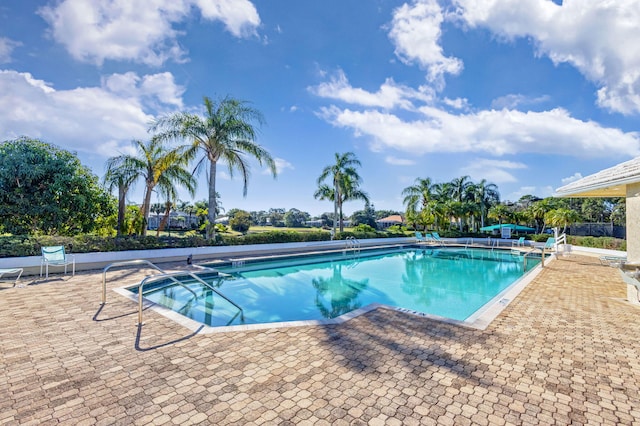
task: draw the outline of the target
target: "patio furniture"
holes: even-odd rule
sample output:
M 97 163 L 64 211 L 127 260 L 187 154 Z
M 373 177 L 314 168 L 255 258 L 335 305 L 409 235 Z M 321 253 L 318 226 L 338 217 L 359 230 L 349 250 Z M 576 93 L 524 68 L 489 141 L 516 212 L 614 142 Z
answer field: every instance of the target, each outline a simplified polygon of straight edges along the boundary
M 3 275 L 8 274 L 12 274 L 16 273 L 18 274 L 14 282 L 14 288 L 23 273 L 23 268 L 12 268 L 10 269 L 0 269 L 0 279 Z
M 520 237 L 518 240 L 514 240 L 512 243 L 512 247 L 524 247 L 525 245 L 525 237 Z
M 603 265 L 615 267 L 619 267 L 623 264 L 627 262 L 627 257 L 625 256 L 618 256 L 604 255 L 599 258 L 601 264 Z
M 49 266 L 64 266 L 64 273 L 67 274 L 67 265 L 72 265 L 72 276 L 75 276 L 75 257 L 72 255 L 67 255 L 63 246 L 52 246 L 48 247 L 42 247 L 41 251 L 42 251 L 40 276 L 42 278 L 43 268 L 44 265 L 46 272 L 46 278 L 48 278 L 48 274 Z

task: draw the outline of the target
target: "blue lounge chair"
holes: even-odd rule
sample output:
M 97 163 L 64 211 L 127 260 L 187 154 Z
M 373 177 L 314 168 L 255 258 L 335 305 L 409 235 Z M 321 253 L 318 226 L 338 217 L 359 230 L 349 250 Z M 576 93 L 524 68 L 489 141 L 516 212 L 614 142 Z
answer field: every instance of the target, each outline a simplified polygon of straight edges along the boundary
M 421 232 L 417 231 L 415 233 L 416 242 L 419 243 L 423 242 L 427 242 L 427 239 L 423 235 Z
M 46 270 L 46 278 L 48 278 L 48 274 L 49 266 L 64 266 L 64 273 L 67 274 L 67 265 L 72 265 L 72 276 L 75 275 L 75 257 L 72 255 L 67 255 L 65 252 L 64 246 L 41 247 L 42 254 L 41 263 L 40 277 L 42 277 L 43 267 L 44 266 Z
M 443 245 L 445 244 L 445 241 L 441 239 L 441 238 L 437 232 L 434 232 L 430 235 L 432 235 L 434 241 Z

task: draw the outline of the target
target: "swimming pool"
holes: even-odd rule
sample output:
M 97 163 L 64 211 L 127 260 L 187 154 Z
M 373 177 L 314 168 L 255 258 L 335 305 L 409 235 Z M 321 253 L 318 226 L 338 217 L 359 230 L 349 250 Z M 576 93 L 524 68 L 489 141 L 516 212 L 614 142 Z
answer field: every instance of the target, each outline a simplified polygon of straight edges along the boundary
M 433 249 L 413 248 L 348 256 L 340 255 L 306 256 L 290 259 L 230 265 L 216 269 L 227 274 L 201 273 L 203 279 L 242 308 L 242 312 L 214 291 L 193 280 L 183 280 L 186 288 L 167 282 L 159 282 L 144 288 L 144 295 L 146 299 L 198 322 L 213 327 L 246 324 L 276 323 L 293 321 L 330 320 L 371 304 L 380 304 L 400 309 L 462 321 L 468 318 L 525 274 L 522 253 L 510 251 L 456 248 L 441 248 Z M 536 264 L 536 260 L 528 259 L 528 271 Z M 137 293 L 137 287 L 129 290 Z

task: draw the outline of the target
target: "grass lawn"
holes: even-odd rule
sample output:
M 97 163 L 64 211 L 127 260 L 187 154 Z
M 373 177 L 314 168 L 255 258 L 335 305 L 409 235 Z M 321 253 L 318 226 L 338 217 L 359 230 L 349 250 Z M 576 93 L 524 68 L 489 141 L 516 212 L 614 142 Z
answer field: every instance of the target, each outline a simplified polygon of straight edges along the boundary
M 275 231 L 293 231 L 302 233 L 309 232 L 313 232 L 322 231 L 322 229 L 313 227 L 311 228 L 302 228 L 284 227 L 262 226 L 251 226 L 248 233 L 257 233 Z M 328 230 L 324 232 L 329 232 Z

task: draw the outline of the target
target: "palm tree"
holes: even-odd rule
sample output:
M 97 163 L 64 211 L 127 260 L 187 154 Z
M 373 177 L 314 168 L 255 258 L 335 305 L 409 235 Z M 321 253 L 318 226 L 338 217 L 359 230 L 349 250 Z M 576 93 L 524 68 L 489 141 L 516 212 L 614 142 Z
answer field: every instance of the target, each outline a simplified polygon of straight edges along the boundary
M 258 130 L 253 123 L 262 124 L 264 120 L 262 114 L 246 102 L 228 96 L 214 101 L 204 96 L 205 117 L 189 113 L 181 112 L 159 118 L 151 126 L 150 130 L 160 133 L 156 136 L 162 140 L 188 140 L 192 143 L 186 157 L 192 160 L 200 151 L 203 155 L 196 163 L 194 171 L 198 172 L 208 164 L 209 169 L 208 182 L 209 191 L 208 200 L 208 222 L 205 235 L 209 239 L 215 236 L 215 220 L 217 212 L 216 187 L 216 177 L 217 165 L 220 160 L 227 164 L 231 177 L 236 169 L 241 173 L 243 181 L 243 195 L 247 196 L 247 188 L 250 171 L 246 156 L 248 155 L 256 159 L 260 165 L 266 164 L 275 178 L 277 174 L 275 161 L 267 150 L 255 142 Z
M 451 195 L 454 200 L 458 202 L 463 202 L 468 194 L 468 190 L 474 185 L 470 181 L 468 176 L 461 176 L 463 177 L 456 178 L 451 181 Z
M 135 173 L 128 169 L 122 164 L 113 163 L 108 163 L 107 169 L 103 180 L 110 192 L 116 187 L 118 188 L 118 207 L 117 230 L 117 235 L 121 235 L 124 232 L 126 211 L 126 197 L 129 190 L 136 178 Z
M 502 225 L 504 219 L 508 219 L 512 216 L 512 212 L 506 205 L 502 204 L 498 204 L 493 206 L 489 209 L 488 216 L 489 218 L 498 219 L 500 225 Z
M 564 226 L 562 233 L 565 233 L 567 226 L 571 224 L 580 220 L 580 215 L 575 211 L 570 209 L 564 208 L 560 208 L 549 211 L 545 215 L 545 222 L 549 224 L 554 227 Z
M 140 234 L 146 237 L 147 226 L 151 204 L 151 194 L 156 186 L 167 187 L 177 184 L 182 186 L 192 192 L 195 190 L 195 183 L 190 173 L 186 170 L 187 158 L 184 154 L 184 149 L 179 148 L 167 150 L 159 139 L 153 138 L 147 144 L 137 140 L 132 143 L 137 149 L 137 156 L 127 155 L 121 155 L 107 159 L 107 169 L 116 169 L 121 168 L 126 171 L 133 181 L 143 177 L 145 184 L 145 188 L 143 202 L 140 210 L 142 218 Z
M 323 169 L 317 181 L 319 186 L 317 191 L 314 193 L 314 197 L 322 200 L 328 199 L 334 202 L 334 213 L 333 234 L 335 236 L 338 218 L 340 223 L 339 228 L 340 232 L 343 232 L 343 213 L 342 208 L 345 201 L 360 199 L 364 201 L 369 201 L 368 195 L 359 188 L 362 179 L 356 170 L 361 164 L 353 152 L 348 152 L 343 154 L 335 153 L 335 163 Z M 322 182 L 327 178 L 331 178 L 332 183 L 332 187 Z
M 483 178 L 480 182 L 473 184 L 473 186 L 469 188 L 473 201 L 479 206 L 481 227 L 485 227 L 485 220 L 487 213 L 491 206 L 498 203 L 500 197 L 497 185 L 488 182 Z
M 403 189 L 402 194 L 404 197 L 403 202 L 406 206 L 407 215 L 414 217 L 425 226 L 426 231 L 426 224 L 430 221 L 425 217 L 419 217 L 422 216 L 429 215 L 433 208 L 429 208 L 429 204 L 434 198 L 434 191 L 436 187 L 432 182 L 430 178 L 417 178 L 414 184 Z

